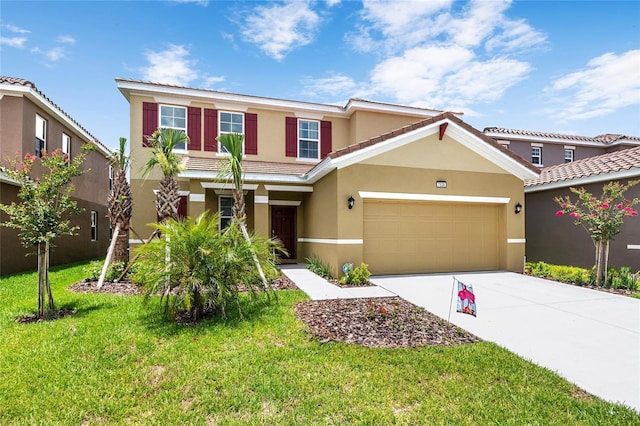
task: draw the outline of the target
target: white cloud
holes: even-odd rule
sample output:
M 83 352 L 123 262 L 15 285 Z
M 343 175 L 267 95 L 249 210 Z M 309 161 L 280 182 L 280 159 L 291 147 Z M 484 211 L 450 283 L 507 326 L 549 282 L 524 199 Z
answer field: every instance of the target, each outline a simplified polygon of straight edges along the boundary
M 76 40 L 72 37 L 67 35 L 60 35 L 62 36 L 58 36 L 56 39 L 57 42 L 63 44 L 67 44 L 71 45 L 75 44 Z
M 66 49 L 62 46 L 58 46 L 48 49 L 43 49 L 36 47 L 31 49 L 31 52 L 42 56 L 48 60 L 47 65 L 50 66 L 55 63 L 67 57 L 67 53 Z
M 502 32 L 497 34 L 489 39 L 486 44 L 486 48 L 489 52 L 496 51 L 514 52 L 515 51 L 529 51 L 536 48 L 546 46 L 547 42 L 547 36 L 537 31 L 527 24 L 525 20 L 518 20 L 516 21 L 505 21 L 501 23 L 501 28 Z
M 4 37 L 0 36 L 0 45 L 3 45 L 16 48 L 24 48 L 27 41 L 27 37 Z
M 28 34 L 32 32 L 29 30 L 18 27 L 16 25 L 10 24 L 1 24 L 0 26 L 8 31 L 19 34 Z
M 326 3 L 328 7 L 332 7 L 342 2 L 340 1 L 342 0 L 325 0 Z
M 178 3 L 184 3 L 184 4 L 188 3 L 192 3 L 200 6 L 207 7 L 209 4 L 209 0 L 172 0 L 173 2 Z
M 640 105 L 640 50 L 632 50 L 618 55 L 610 52 L 590 60 L 585 68 L 555 79 L 550 86 L 545 89 L 545 93 L 549 96 L 549 102 L 552 106 L 546 111 L 562 121 L 577 119 L 586 119 L 609 114 L 627 106 Z
M 245 40 L 258 45 L 266 54 L 277 60 L 282 60 L 286 53 L 298 47 L 306 45 L 313 41 L 315 31 L 320 21 L 319 17 L 310 7 L 308 1 L 289 1 L 285 3 L 267 7 L 263 6 L 256 7 L 246 19 L 246 28 L 242 33 Z
M 307 78 L 302 81 L 304 88 L 303 93 L 306 95 L 317 97 L 328 95 L 335 99 L 340 97 L 344 101 L 344 96 L 346 93 L 348 97 L 358 97 L 358 92 L 362 90 L 356 82 L 351 78 L 340 73 L 322 78 Z
M 225 81 L 225 77 L 221 76 L 208 76 L 203 79 L 203 87 L 206 88 L 211 88 L 216 85 Z
M 147 67 L 141 69 L 144 79 L 152 82 L 176 85 L 187 85 L 197 77 L 197 71 L 193 68 L 195 61 L 189 59 L 189 52 L 184 46 L 180 45 L 169 44 L 168 49 L 161 51 L 150 51 L 145 53 L 145 57 L 149 64 Z

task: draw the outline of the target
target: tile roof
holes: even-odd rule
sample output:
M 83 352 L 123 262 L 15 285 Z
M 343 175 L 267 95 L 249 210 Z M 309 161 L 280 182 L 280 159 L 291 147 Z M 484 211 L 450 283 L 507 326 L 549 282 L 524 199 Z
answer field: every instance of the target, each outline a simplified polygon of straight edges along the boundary
M 90 137 L 94 143 L 98 144 L 102 148 L 104 153 L 110 153 L 109 149 L 87 130 L 55 103 L 36 87 L 34 83 L 25 79 L 14 77 L 4 76 L 0 76 L 0 84 L 5 85 L 23 86 L 31 89 L 41 96 L 45 100 L 49 103 L 51 107 L 56 109 Z
M 540 169 L 513 152 L 504 147 L 496 142 L 496 140 L 486 135 L 468 124 L 449 111 L 435 116 L 431 117 L 375 137 L 362 142 L 351 145 L 333 152 L 328 155 L 333 159 L 354 152 L 409 132 L 446 119 L 450 120 L 482 140 L 508 156 L 528 169 L 534 171 L 536 174 L 540 172 Z
M 552 166 L 542 169 L 539 178 L 525 181 L 525 187 L 529 187 L 564 181 L 568 181 L 580 178 L 606 174 L 626 170 L 638 169 L 638 174 L 640 177 L 640 146 L 638 146 L 576 161 Z
M 305 174 L 315 166 L 315 164 L 272 162 L 246 160 L 242 162 L 243 169 L 245 173 L 267 174 L 279 174 L 301 176 Z M 216 158 L 184 157 L 182 164 L 190 171 L 219 172 L 222 168 L 225 159 Z
M 520 136 L 536 138 L 561 139 L 571 141 L 590 142 L 595 143 L 610 144 L 617 141 L 624 141 L 640 142 L 640 137 L 615 134 L 606 134 L 593 137 L 575 135 L 554 133 L 534 131 L 504 128 L 498 127 L 487 127 L 482 131 L 485 133 L 496 133 L 514 136 Z

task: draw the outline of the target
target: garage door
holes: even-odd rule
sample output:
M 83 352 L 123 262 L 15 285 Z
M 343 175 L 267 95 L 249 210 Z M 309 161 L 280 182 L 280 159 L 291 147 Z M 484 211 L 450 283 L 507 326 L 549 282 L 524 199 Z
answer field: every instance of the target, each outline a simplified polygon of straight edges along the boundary
M 447 203 L 431 202 L 366 200 L 364 207 L 364 259 L 374 274 L 447 272 L 462 271 L 493 270 L 500 269 L 500 261 L 504 251 L 501 247 L 503 231 L 502 205 L 469 203 Z

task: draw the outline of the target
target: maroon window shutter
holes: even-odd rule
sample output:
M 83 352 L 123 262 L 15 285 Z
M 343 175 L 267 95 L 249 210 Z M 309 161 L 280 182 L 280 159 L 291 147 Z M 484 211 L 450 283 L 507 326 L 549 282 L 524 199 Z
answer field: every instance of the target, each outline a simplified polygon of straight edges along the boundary
M 147 147 L 151 145 L 147 142 L 147 137 L 152 135 L 158 128 L 158 104 L 155 103 L 143 102 L 143 116 L 142 131 L 143 129 L 142 142 L 143 146 Z
M 201 150 L 201 109 L 196 107 L 188 107 L 188 123 L 187 134 L 189 138 L 189 142 L 187 148 L 188 150 L 199 151 Z
M 321 159 L 328 155 L 332 150 L 332 121 L 321 121 L 320 137 L 321 141 Z
M 257 125 L 257 114 L 251 113 L 245 113 L 245 141 L 244 139 L 245 147 L 244 145 L 245 154 L 250 155 L 258 155 Z
M 293 117 L 286 117 L 286 142 L 285 140 L 286 148 L 286 157 L 297 157 L 298 146 L 298 141 L 297 118 Z
M 218 136 L 218 117 L 217 110 L 213 109 L 204 109 L 204 151 L 212 151 L 216 152 L 218 148 L 216 137 Z

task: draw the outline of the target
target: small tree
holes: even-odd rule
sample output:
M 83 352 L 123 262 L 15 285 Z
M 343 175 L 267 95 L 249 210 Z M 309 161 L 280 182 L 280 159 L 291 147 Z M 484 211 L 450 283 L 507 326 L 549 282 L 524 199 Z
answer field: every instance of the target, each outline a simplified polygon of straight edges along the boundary
M 48 156 L 45 152 L 40 160 L 43 172 L 40 177 L 32 176 L 33 167 L 38 158 L 28 153 L 22 161 L 16 160 L 11 163 L 10 168 L 3 172 L 19 183 L 20 187 L 18 195 L 22 202 L 18 203 L 13 202 L 9 205 L 0 204 L 0 210 L 9 215 L 9 220 L 0 225 L 18 230 L 23 245 L 27 248 L 37 247 L 38 265 L 38 306 L 37 319 L 48 319 L 55 309 L 48 273 L 49 267 L 49 251 L 54 239 L 63 235 L 76 235 L 78 227 L 72 226 L 67 216 L 72 213 L 80 213 L 76 202 L 70 198 L 75 186 L 71 182 L 73 178 L 89 171 L 80 169 L 85 157 L 83 152 L 71 160 L 59 149 Z
M 583 189 L 570 188 L 571 192 L 577 195 L 578 199 L 573 203 L 570 196 L 556 197 L 555 200 L 562 208 L 556 212 L 557 217 L 567 214 L 573 218 L 576 225 L 581 225 L 589 234 L 595 246 L 596 285 L 601 285 L 605 282 L 608 265 L 608 259 L 610 243 L 620 231 L 626 217 L 638 216 L 638 212 L 632 207 L 640 203 L 640 199 L 636 198 L 632 200 L 626 198 L 625 193 L 628 189 L 640 182 L 640 179 L 624 185 L 618 182 L 611 182 L 603 186 L 602 195 L 598 198 Z

